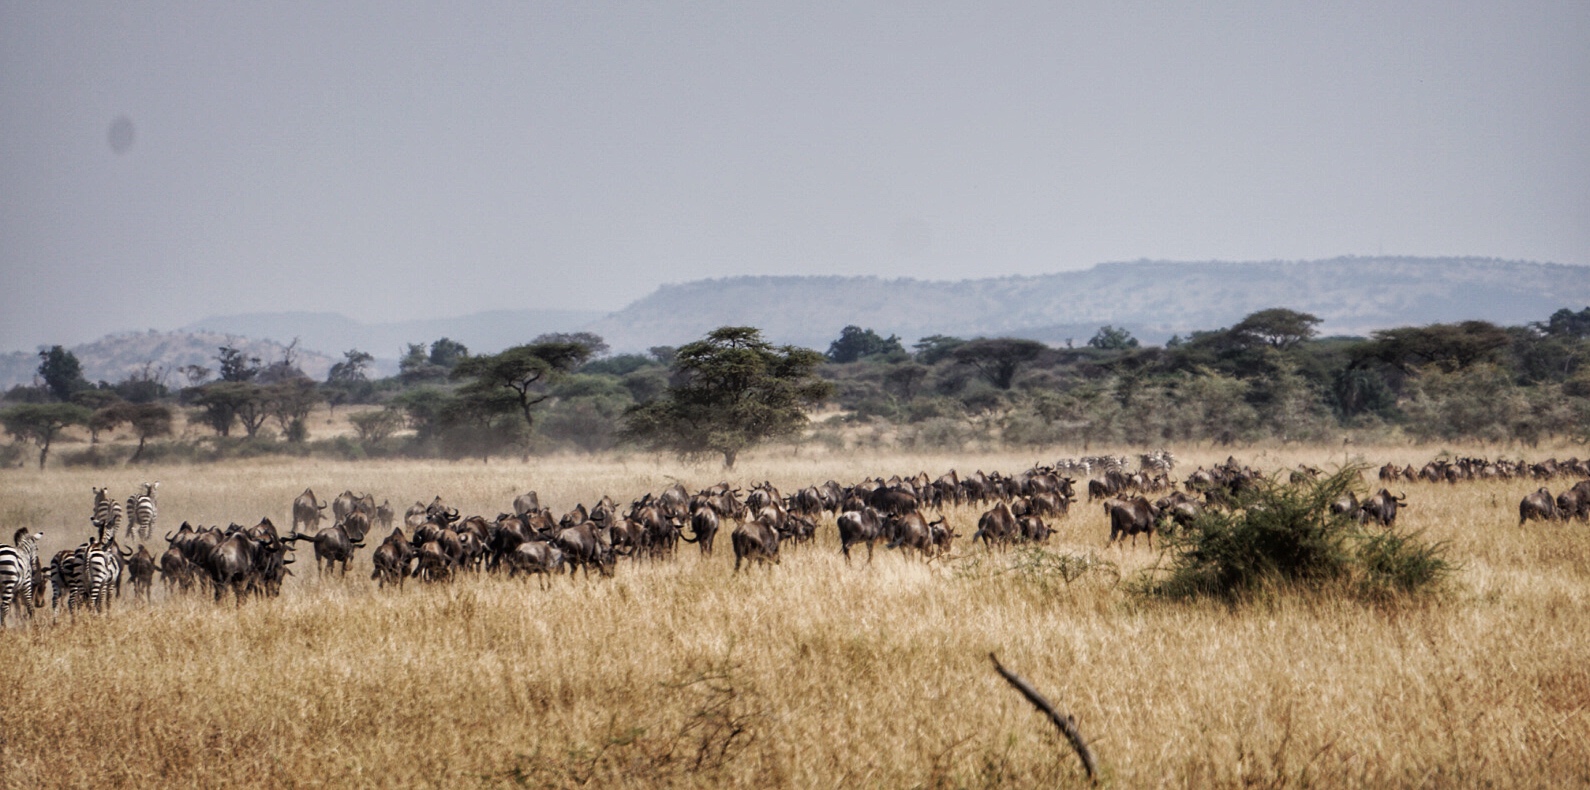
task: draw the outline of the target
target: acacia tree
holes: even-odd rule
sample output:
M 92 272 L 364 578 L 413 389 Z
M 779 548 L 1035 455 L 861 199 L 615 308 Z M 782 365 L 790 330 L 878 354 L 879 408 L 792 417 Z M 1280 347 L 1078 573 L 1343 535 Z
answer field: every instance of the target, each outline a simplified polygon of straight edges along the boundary
M 516 346 L 496 354 L 462 358 L 453 369 L 451 378 L 469 380 L 457 393 L 463 413 L 476 416 L 495 413 L 503 407 L 505 394 L 510 396 L 507 401 L 508 407 L 517 411 L 524 421 L 527 441 L 534 426 L 534 407 L 552 397 L 546 386 L 580 366 L 592 356 L 592 347 L 583 342 L 549 341 Z
M 1235 336 L 1265 344 L 1278 349 L 1289 349 L 1311 339 L 1316 335 L 1316 326 L 1322 321 L 1317 316 L 1284 308 L 1272 308 L 1254 312 L 1232 327 L 1230 331 Z
M 994 386 L 1002 390 L 1009 390 L 1020 365 L 1036 359 L 1045 348 L 1043 344 L 1032 340 L 1013 338 L 979 338 L 957 346 L 950 354 L 956 363 L 973 367 Z
M 0 420 L 7 432 L 20 441 L 31 441 L 40 448 L 38 464 L 40 469 L 44 469 L 51 444 L 67 426 L 84 424 L 89 420 L 91 413 L 86 407 L 67 403 L 24 404 L 13 407 L 0 414 Z
M 815 374 L 824 357 L 814 350 L 789 346 L 775 347 L 765 341 L 755 327 L 723 327 L 709 333 L 704 339 L 679 348 L 673 364 L 674 380 L 662 398 L 627 409 L 621 436 L 657 450 L 673 450 L 683 456 L 722 454 L 725 468 L 732 468 L 740 451 L 764 441 L 796 434 L 807 424 L 806 410 L 830 397 L 835 387 Z
M 129 458 L 128 463 L 135 463 L 142 457 L 148 439 L 171 435 L 173 415 L 170 407 L 160 403 L 146 403 L 142 404 L 122 403 L 112 407 L 137 435 L 139 440 L 137 448 L 133 455 Z

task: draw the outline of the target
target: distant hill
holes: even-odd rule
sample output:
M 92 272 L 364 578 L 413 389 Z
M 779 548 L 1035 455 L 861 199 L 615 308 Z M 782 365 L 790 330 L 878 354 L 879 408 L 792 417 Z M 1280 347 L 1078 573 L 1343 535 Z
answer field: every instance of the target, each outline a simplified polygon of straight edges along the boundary
M 298 338 L 302 347 L 319 350 L 339 358 L 347 350 L 358 349 L 395 364 L 407 343 L 427 343 L 446 337 L 462 343 L 473 352 L 495 352 L 545 333 L 574 331 L 604 315 L 599 311 L 523 309 L 491 311 L 450 318 L 413 318 L 400 321 L 364 324 L 335 313 L 294 312 L 260 313 L 208 317 L 187 325 L 185 330 L 222 332 L 286 343 Z
M 930 334 L 1020 336 L 1052 343 L 1085 343 L 1102 323 L 1123 326 L 1147 342 L 1160 343 L 1177 333 L 1224 328 L 1259 308 L 1286 307 L 1320 315 L 1324 334 L 1363 334 L 1386 327 L 1479 319 L 1511 326 L 1543 319 L 1562 306 L 1577 309 L 1590 305 L 1590 267 L 1470 258 L 1348 257 L 1322 261 L 1105 263 L 1086 270 L 1046 275 L 974 279 L 955 282 L 867 277 L 737 277 L 670 285 L 584 328 L 602 335 L 617 352 L 688 342 L 721 325 L 758 325 L 772 340 L 824 350 L 847 323 L 899 335 L 909 343 Z
M 69 349 L 81 362 L 84 377 L 91 382 L 118 382 L 144 370 L 147 364 L 153 374 L 165 373 L 165 385 L 175 388 L 187 384 L 177 369 L 190 365 L 201 365 L 216 371 L 218 366 L 215 358 L 220 346 L 232 346 L 266 364 L 282 360 L 285 349 L 284 344 L 215 332 L 189 331 L 161 332 L 150 330 L 146 332 L 110 335 Z M 39 364 L 37 352 L 14 352 L 0 355 L 0 388 L 32 383 Z M 295 349 L 294 361 L 307 375 L 323 381 L 334 361 L 330 356 L 310 350 Z

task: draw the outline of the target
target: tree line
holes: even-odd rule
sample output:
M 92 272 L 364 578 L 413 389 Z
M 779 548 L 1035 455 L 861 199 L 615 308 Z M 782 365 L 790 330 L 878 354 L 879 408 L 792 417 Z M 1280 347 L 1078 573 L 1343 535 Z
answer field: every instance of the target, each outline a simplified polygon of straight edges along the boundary
M 896 443 L 954 449 L 977 443 L 1030 446 L 1193 442 L 1336 441 L 1346 432 L 1393 440 L 1515 442 L 1590 438 L 1590 317 L 1590 306 L 1512 328 L 1481 321 L 1386 329 L 1364 337 L 1319 337 L 1317 316 L 1282 308 L 1261 310 L 1228 327 L 1173 338 L 1163 346 L 1143 345 L 1125 329 L 1104 325 L 1084 346 L 1059 348 L 1022 338 L 927 336 L 911 344 L 865 327 L 846 326 L 825 352 L 771 344 L 754 327 L 724 327 L 680 348 L 658 346 L 643 354 L 611 354 L 603 339 L 591 333 L 552 333 L 494 354 L 476 354 L 448 337 L 407 347 L 395 376 L 372 378 L 370 353 L 349 349 L 323 382 L 313 380 L 296 367 L 293 347 L 269 363 L 223 345 L 209 366 L 186 366 L 176 387 L 165 372 L 145 369 L 115 384 L 86 382 L 76 357 L 58 345 L 40 353 L 37 384 L 12 388 L 0 418 L 11 437 L 10 462 L 31 442 L 43 467 L 53 444 L 70 428 L 86 432 L 89 444 L 69 461 L 95 463 L 266 453 L 478 458 L 633 447 L 720 458 L 731 467 L 740 452 L 765 441 L 811 438 L 840 445 L 858 430 L 886 431 Z M 353 436 L 312 437 L 312 412 L 347 408 Z M 178 409 L 210 435 L 171 437 Z M 137 448 L 103 448 L 100 435 L 126 427 Z M 809 415 L 825 406 L 834 412 L 814 427 Z

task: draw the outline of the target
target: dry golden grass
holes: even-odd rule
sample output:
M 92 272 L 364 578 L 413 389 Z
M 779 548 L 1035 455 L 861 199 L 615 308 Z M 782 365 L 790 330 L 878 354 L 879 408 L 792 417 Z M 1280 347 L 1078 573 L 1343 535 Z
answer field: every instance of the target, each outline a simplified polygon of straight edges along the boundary
M 1081 784 L 1081 770 L 1056 733 L 990 669 L 990 650 L 1074 716 L 1098 755 L 1105 784 L 1125 787 L 1271 785 L 1363 786 L 1584 785 L 1590 782 L 1590 617 L 1590 530 L 1581 524 L 1517 524 L 1516 501 L 1539 484 L 1520 481 L 1444 486 L 1409 483 L 1406 525 L 1448 542 L 1461 570 L 1449 595 L 1380 608 L 1331 597 L 1284 596 L 1242 607 L 1144 600 L 1102 574 L 1073 581 L 996 573 L 962 537 L 958 561 L 914 562 L 882 549 L 873 565 L 843 563 L 830 520 L 816 545 L 788 550 L 780 567 L 732 576 L 728 540 L 707 560 L 686 544 L 677 563 L 622 563 L 615 579 L 532 581 L 469 577 L 455 584 L 376 591 L 365 549 L 347 578 L 317 578 L 306 550 L 279 599 L 217 605 L 203 595 L 136 602 L 124 595 L 110 614 L 42 617 L 0 634 L 1 777 L 6 786 L 491 785 L 895 787 Z M 694 488 L 723 478 L 718 469 L 631 457 L 477 464 L 274 462 L 127 470 L 8 470 L 0 475 L 0 527 L 42 527 L 50 551 L 82 540 L 91 485 L 109 485 L 122 497 L 141 479 L 161 479 L 162 528 L 271 518 L 285 527 L 290 500 L 308 484 L 325 498 L 347 487 L 404 505 L 439 494 L 468 513 L 495 514 L 528 487 L 556 510 L 609 493 L 621 501 L 679 478 Z M 730 479 L 794 485 L 898 472 L 1025 468 L 1036 456 L 830 456 L 808 452 L 748 456 Z M 1049 548 L 1110 559 L 1128 577 L 1156 559 L 1148 549 L 1104 550 L 1104 516 L 1079 504 Z M 1239 452 L 1260 468 L 1342 461 L 1339 450 Z M 1424 461 L 1432 450 L 1363 450 L 1369 460 Z M 963 537 L 973 532 L 976 511 L 952 514 Z M 1186 450 L 1182 462 L 1216 460 L 1214 451 Z

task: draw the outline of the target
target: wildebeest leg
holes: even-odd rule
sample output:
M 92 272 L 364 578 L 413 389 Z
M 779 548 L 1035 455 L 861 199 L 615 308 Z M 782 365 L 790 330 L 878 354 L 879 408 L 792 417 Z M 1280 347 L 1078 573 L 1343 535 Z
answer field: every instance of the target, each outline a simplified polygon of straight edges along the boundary
M 866 543 L 868 551 L 868 564 L 870 565 L 873 559 L 874 541 L 869 539 Z

